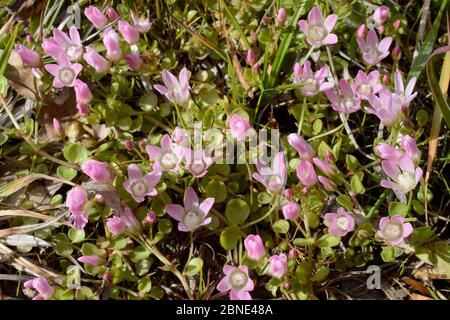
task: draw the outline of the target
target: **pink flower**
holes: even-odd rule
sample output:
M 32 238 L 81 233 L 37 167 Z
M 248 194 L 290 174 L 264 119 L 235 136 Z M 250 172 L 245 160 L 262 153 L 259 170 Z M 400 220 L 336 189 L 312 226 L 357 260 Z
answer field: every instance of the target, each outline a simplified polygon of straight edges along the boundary
M 55 43 L 61 51 L 61 53 L 65 54 L 70 60 L 74 61 L 80 58 L 83 52 L 83 47 L 78 30 L 75 26 L 70 26 L 69 33 L 70 37 L 62 31 L 58 29 L 54 29 L 53 34 L 54 35 L 53 39 Z M 58 58 L 59 55 L 54 58 Z
M 250 128 L 250 124 L 248 120 L 241 116 L 241 115 L 234 113 L 231 117 L 229 124 L 232 136 L 235 139 L 241 140 L 248 136 Z
M 115 9 L 111 7 L 110 6 L 107 10 L 107 16 L 110 22 L 111 20 L 111 22 L 119 18 L 119 15 Z
M 144 176 L 141 170 L 138 165 L 134 164 L 130 164 L 127 169 L 129 178 L 128 180 L 124 181 L 123 185 L 126 191 L 131 194 L 132 198 L 137 202 L 142 202 L 145 200 L 145 196 L 149 196 L 153 197 L 157 195 L 155 187 L 158 183 L 161 177 L 161 172 L 155 172 L 149 173 Z
M 269 272 L 272 276 L 276 278 L 281 279 L 287 271 L 288 269 L 287 260 L 287 256 L 283 253 L 279 254 L 281 255 L 274 255 L 269 258 L 270 267 L 269 268 Z
M 184 148 L 172 143 L 171 138 L 167 133 L 161 138 L 160 147 L 148 145 L 146 146 L 146 150 L 150 158 L 150 159 L 154 161 L 153 166 L 153 170 L 158 172 L 163 171 L 177 172 L 179 168 L 179 165 L 184 155 Z
M 103 42 L 106 48 L 107 54 L 106 52 L 106 57 L 110 60 L 116 62 L 118 62 L 122 57 L 122 51 L 118 35 L 112 28 L 108 28 L 105 32 L 103 36 Z
M 416 140 L 410 136 L 406 135 L 401 139 L 400 143 L 401 147 L 405 150 L 406 155 L 417 165 L 420 160 L 421 156 L 421 152 L 417 147 Z
M 45 53 L 47 53 L 47 54 L 55 59 L 57 59 L 60 55 L 64 54 L 64 51 L 59 45 L 54 38 L 55 37 L 50 37 L 52 38 L 43 39 L 41 45 Z
M 395 126 L 398 122 L 400 118 L 401 114 L 401 100 L 398 95 L 394 94 L 387 88 L 383 87 L 383 89 L 379 92 L 378 96 L 370 94 L 368 100 L 372 108 L 366 108 L 366 112 L 376 115 L 385 126 Z
M 304 138 L 299 135 L 295 133 L 292 133 L 288 135 L 288 143 L 297 151 L 299 155 L 302 160 L 312 160 L 312 159 L 315 155 L 315 153 L 312 147 L 308 144 Z
M 182 128 L 178 126 L 176 128 L 175 126 L 172 136 L 172 138 L 177 145 L 181 146 L 186 147 L 189 141 L 189 137 L 188 134 L 185 129 Z
M 277 17 L 278 20 L 281 26 L 282 25 L 285 23 L 286 19 L 286 9 L 282 7 L 278 10 Z
M 302 184 L 307 187 L 315 185 L 318 182 L 316 173 L 313 164 L 308 160 L 300 160 L 296 170 L 296 174 Z
M 107 219 L 107 220 L 106 224 L 109 231 L 115 236 L 122 234 L 126 229 L 126 226 L 122 219 L 117 216 L 113 216 L 113 217 Z
M 382 26 L 389 18 L 390 10 L 388 6 L 383 5 L 376 8 L 374 13 L 372 16 L 374 22 L 376 27 Z
M 258 235 L 249 234 L 245 239 L 244 242 L 245 249 L 247 250 L 247 254 L 248 258 L 255 261 L 259 261 L 266 254 L 266 250 L 263 243 L 262 238 Z
M 367 25 L 364 24 L 360 25 L 360 26 L 357 31 L 357 37 L 360 38 L 364 38 L 366 34 L 366 26 Z
M 125 57 L 124 57 L 127 63 L 132 70 L 137 71 L 141 68 L 143 64 L 143 60 L 141 58 L 139 54 L 125 54 Z
M 127 43 L 131 45 L 136 44 L 139 40 L 139 32 L 132 26 L 127 22 L 119 19 L 118 23 L 118 27 L 119 31 Z
M 389 144 L 383 142 L 381 143 L 380 143 L 374 148 L 375 152 L 378 156 L 384 160 L 391 160 L 395 161 L 399 160 L 403 153 Z
M 324 82 L 329 72 L 329 69 L 327 65 L 325 65 L 320 69 L 314 73 L 311 68 L 311 64 L 310 61 L 305 61 L 302 67 L 298 62 L 294 66 L 294 83 L 300 84 L 300 89 L 301 93 L 305 96 L 313 96 L 324 91 L 329 90 L 334 86 L 329 82 Z
M 105 259 L 99 256 L 95 255 L 92 255 L 88 256 L 82 256 L 77 259 L 79 262 L 87 264 L 93 266 L 99 266 L 104 264 L 105 263 Z
M 142 229 L 142 225 L 141 223 L 136 217 L 133 212 L 131 208 L 125 206 L 121 214 L 119 214 L 119 217 L 123 223 L 126 227 L 126 232 L 130 234 L 137 234 L 141 233 Z
M 162 71 L 162 76 L 165 86 L 159 85 L 154 85 L 154 87 L 159 93 L 164 95 L 170 102 L 175 103 L 179 105 L 184 105 L 189 101 L 190 95 L 189 90 L 190 88 L 188 80 L 189 80 L 189 74 L 187 69 L 183 68 L 180 72 L 179 76 L 179 80 L 171 73 L 169 71 L 165 70 Z
M 14 48 L 14 52 L 15 50 L 20 56 L 24 65 L 32 67 L 37 67 L 41 65 L 41 57 L 39 53 L 26 47 L 26 46 L 18 44 L 16 44 Z
M 367 75 L 361 70 L 359 70 L 356 77 L 355 76 L 355 81 L 354 85 L 356 93 L 361 100 L 368 100 L 371 93 L 372 94 L 376 94 L 381 91 L 383 87 L 380 82 L 379 76 L 379 72 L 375 70 L 371 72 Z
M 332 181 L 327 178 L 323 176 L 318 176 L 318 179 L 323 186 L 327 191 L 335 191 L 337 190 L 337 186 Z
M 288 200 L 291 200 L 293 196 L 293 192 L 292 189 L 288 188 L 286 189 L 285 189 L 283 193 L 284 197 Z
M 254 53 L 251 49 L 247 51 L 247 54 L 246 59 L 247 63 L 251 66 L 255 65 L 256 61 L 256 57 Z
M 340 93 L 337 96 L 334 91 L 330 89 L 325 91 L 326 95 L 330 101 L 334 110 L 338 112 L 342 112 L 347 114 L 355 112 L 361 109 L 361 100 L 355 90 L 346 80 L 342 79 L 339 82 Z
M 398 246 L 404 243 L 404 239 L 409 236 L 413 231 L 413 226 L 409 223 L 405 223 L 403 216 L 399 215 L 394 215 L 390 217 L 384 217 L 380 219 L 379 225 L 379 229 L 377 234 L 389 244 L 393 246 Z
M 301 30 L 305 35 L 309 44 L 314 46 L 331 45 L 336 44 L 338 40 L 337 36 L 331 32 L 335 25 L 338 19 L 338 16 L 334 14 L 329 15 L 324 21 L 320 8 L 315 7 L 308 13 L 308 21 L 302 20 L 299 21 L 298 24 Z
M 376 64 L 382 60 L 389 55 L 389 48 L 392 42 L 392 38 L 388 37 L 384 38 L 379 44 L 377 34 L 375 30 L 371 29 L 368 33 L 365 40 L 362 38 L 357 38 L 357 41 L 362 54 L 363 59 L 366 64 L 370 66 Z
M 82 65 L 78 63 L 72 64 L 71 63 L 68 57 L 63 54 L 57 58 L 58 64 L 48 64 L 44 66 L 47 71 L 54 76 L 53 87 L 58 88 L 69 87 L 73 87 L 76 79 L 78 75 L 82 69 Z
M 412 160 L 408 155 L 404 154 L 397 160 L 385 160 L 381 162 L 383 170 L 386 174 L 391 180 L 382 180 L 380 184 L 381 186 L 395 190 L 402 194 L 405 194 L 415 189 L 416 185 L 420 180 L 424 171 L 419 167 L 416 168 Z
M 314 165 L 317 167 L 324 173 L 328 176 L 334 176 L 337 172 L 337 168 L 333 165 L 316 157 L 313 160 Z
M 417 79 L 416 77 L 412 77 L 408 83 L 405 91 L 403 80 L 400 72 L 398 71 L 394 74 L 395 93 L 399 96 L 402 107 L 408 108 L 412 100 L 417 96 L 417 92 L 413 92 Z
M 102 162 L 95 160 L 86 160 L 81 167 L 82 171 L 87 175 L 94 181 L 100 183 L 110 183 L 115 179 L 115 175 L 111 168 L 106 164 Z
M 88 196 L 87 192 L 83 189 L 79 187 L 74 187 L 67 193 L 66 200 L 66 205 L 68 208 L 70 212 L 76 212 L 83 211 L 85 207 L 88 202 Z
M 247 266 L 243 265 L 236 267 L 228 265 L 224 265 L 223 270 L 225 276 L 219 283 L 217 286 L 217 290 L 221 292 L 225 292 L 230 291 L 230 300 L 253 300 L 249 293 L 249 292 L 254 290 L 254 282 L 249 278 L 248 271 L 249 271 Z
M 74 81 L 74 88 L 76 96 L 76 102 L 79 104 L 88 105 L 91 101 L 93 97 L 88 85 L 82 81 L 78 79 Z
M 178 226 L 178 230 L 184 232 L 191 232 L 198 228 L 202 226 L 207 225 L 212 221 L 211 217 L 207 217 L 208 213 L 211 209 L 214 203 L 214 198 L 206 198 L 203 202 L 199 203 L 199 199 L 196 193 L 192 187 L 188 187 L 186 191 L 184 202 L 184 208 L 177 204 L 172 204 L 166 205 L 165 209 L 170 216 L 179 222 Z
M 271 168 L 264 164 L 258 159 L 256 165 L 258 173 L 253 173 L 253 178 L 261 183 L 269 190 L 273 192 L 277 192 L 281 191 L 285 184 L 287 172 L 285 159 L 284 158 L 284 153 L 281 151 L 275 155 Z
M 284 218 L 288 220 L 292 220 L 296 219 L 299 215 L 300 208 L 299 207 L 297 203 L 292 201 L 290 201 L 282 207 L 282 211 Z
M 149 20 L 149 11 L 147 11 L 147 17 L 143 16 L 135 16 L 132 11 L 131 13 L 132 23 L 134 28 L 141 33 L 145 33 L 149 31 L 152 25 Z
M 92 48 L 90 47 L 86 47 L 86 52 L 83 56 L 84 59 L 88 64 L 89 65 L 95 69 L 97 73 L 102 73 L 106 72 L 109 68 L 110 67 L 110 63 L 102 56 L 98 53 Z
M 84 11 L 85 14 L 89 21 L 98 29 L 102 28 L 108 23 L 108 19 L 97 7 L 93 6 L 88 6 Z
M 207 172 L 209 167 L 213 163 L 213 159 L 207 156 L 205 150 L 198 150 L 194 151 L 190 149 L 186 149 L 185 152 L 186 168 L 194 177 L 199 178 L 205 176 Z
M 51 299 L 54 295 L 54 291 L 53 287 L 49 284 L 47 280 L 43 278 L 35 278 L 24 282 L 24 287 L 28 289 L 35 289 L 38 293 L 39 294 L 32 299 L 34 300 L 47 300 Z
M 146 216 L 142 222 L 145 225 L 149 225 L 155 223 L 157 218 L 156 213 L 153 211 L 149 211 Z
M 336 213 L 326 213 L 324 216 L 324 224 L 328 227 L 328 231 L 331 235 L 336 236 L 343 237 L 349 232 L 353 231 L 355 226 L 354 219 L 350 213 L 346 212 L 344 208 L 339 208 Z

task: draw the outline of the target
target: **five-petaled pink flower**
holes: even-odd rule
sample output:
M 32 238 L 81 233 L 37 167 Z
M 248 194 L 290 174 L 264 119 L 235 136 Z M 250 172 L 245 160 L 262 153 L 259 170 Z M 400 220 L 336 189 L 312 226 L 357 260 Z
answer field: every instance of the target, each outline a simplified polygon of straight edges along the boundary
M 229 124 L 232 136 L 234 139 L 241 140 L 248 136 L 251 128 L 248 120 L 236 113 L 234 113 L 231 117 Z
M 72 64 L 69 59 L 66 55 L 62 54 L 57 59 L 58 64 L 48 64 L 44 66 L 45 70 L 54 76 L 53 87 L 58 88 L 69 87 L 73 87 L 76 79 L 78 75 L 82 69 L 82 65 L 78 63 Z
M 331 89 L 333 86 L 333 84 L 329 82 L 324 82 L 329 72 L 329 69 L 327 65 L 325 65 L 317 71 L 313 72 L 311 68 L 311 61 L 304 61 L 303 68 L 298 62 L 294 66 L 294 82 L 300 85 L 300 89 L 301 93 L 305 96 L 313 96 L 321 92 Z
M 393 160 L 385 160 L 381 162 L 383 170 L 386 174 L 391 180 L 387 180 L 383 179 L 380 184 L 381 186 L 395 190 L 402 194 L 405 194 L 415 189 L 416 186 L 419 182 L 422 176 L 423 172 L 421 168 L 415 166 L 413 161 L 408 155 L 404 154 L 399 159 Z
M 257 261 L 258 261 L 265 256 L 266 252 L 262 239 L 259 235 L 255 235 L 251 234 L 245 238 L 244 243 L 245 248 L 247 252 L 247 257 L 252 260 Z
M 178 80 L 170 71 L 164 70 L 162 72 L 162 76 L 165 86 L 161 85 L 154 85 L 154 87 L 157 91 L 165 96 L 170 102 L 175 103 L 179 105 L 185 105 L 189 100 L 190 96 L 189 89 L 190 89 L 189 82 L 189 73 L 187 69 L 183 68 L 180 72 Z
M 308 13 L 308 21 L 304 20 L 300 20 L 298 23 L 300 29 L 305 35 L 308 43 L 313 46 L 330 45 L 336 44 L 338 42 L 338 38 L 335 34 L 331 33 L 332 30 L 336 24 L 338 16 L 334 14 L 329 15 L 326 19 L 324 19 L 320 9 L 321 8 L 315 7 Z
M 258 159 L 256 164 L 257 172 L 252 173 L 253 178 L 263 184 L 268 190 L 273 192 L 277 192 L 281 191 L 285 184 L 286 180 L 287 171 L 286 164 L 284 157 L 284 153 L 282 151 L 276 154 L 272 162 L 272 167 L 269 167 Z
M 311 161 L 301 159 L 296 169 L 296 174 L 300 181 L 303 185 L 308 187 L 317 184 L 318 180 L 317 179 L 317 175 L 313 165 Z
M 54 295 L 55 292 L 53 288 L 48 282 L 46 279 L 42 278 L 33 278 L 35 279 L 28 280 L 24 282 L 24 287 L 28 289 L 34 289 L 39 293 L 32 299 L 35 300 L 47 300 L 51 299 Z
M 166 205 L 165 209 L 170 216 L 179 222 L 178 226 L 178 230 L 184 232 L 191 232 L 198 228 L 202 226 L 207 225 L 211 222 L 212 218 L 207 216 L 213 205 L 216 199 L 212 198 L 207 198 L 200 203 L 198 197 L 196 193 L 192 187 L 188 187 L 185 194 L 184 204 L 184 208 L 180 205 L 176 204 L 172 204 Z
M 136 16 L 132 11 L 131 14 L 132 24 L 135 29 L 141 33 L 144 33 L 149 31 L 152 25 L 149 19 L 149 15 L 150 15 L 149 11 L 147 11 L 147 16 Z
M 150 158 L 154 161 L 153 166 L 153 170 L 158 172 L 163 171 L 177 172 L 179 168 L 180 163 L 184 156 L 184 148 L 172 142 L 170 135 L 166 134 L 161 139 L 160 143 L 160 147 L 149 145 L 146 146 L 146 150 Z
M 194 151 L 190 149 L 185 149 L 185 162 L 186 168 L 195 178 L 200 178 L 206 175 L 208 168 L 212 165 L 213 161 L 212 157 L 207 156 L 206 151 L 202 149 Z
M 287 256 L 283 253 L 282 253 L 278 255 L 274 255 L 269 258 L 269 265 L 270 263 L 269 269 L 269 273 L 274 277 L 278 279 L 280 279 L 284 276 L 288 269 L 287 260 Z
M 389 48 L 391 44 L 393 39 L 389 37 L 384 38 L 380 43 L 378 40 L 377 32 L 372 28 L 367 34 L 366 39 L 358 37 L 357 40 L 360 50 L 361 50 L 363 59 L 366 64 L 370 66 L 376 64 L 382 60 L 389 55 Z
M 331 235 L 336 236 L 343 237 L 349 232 L 353 231 L 355 224 L 354 218 L 347 212 L 346 212 L 344 208 L 339 208 L 336 213 L 326 213 L 324 216 L 324 224 L 328 227 L 328 231 Z
M 401 103 L 402 107 L 408 108 L 412 100 L 417 96 L 417 92 L 413 92 L 417 79 L 416 77 L 412 77 L 409 81 L 405 89 L 401 73 L 397 71 L 394 76 L 395 93 L 399 96 Z
M 370 93 L 368 100 L 372 108 L 365 108 L 366 112 L 374 114 L 379 118 L 383 125 L 388 127 L 395 126 L 398 122 L 400 118 L 401 114 L 401 108 L 402 106 L 400 97 L 396 94 L 393 94 L 390 90 L 383 86 L 383 89 L 379 92 L 378 96 Z
M 393 246 L 399 246 L 404 243 L 404 239 L 409 236 L 413 231 L 413 226 L 409 223 L 405 223 L 402 215 L 393 215 L 393 216 L 381 218 L 379 224 L 379 229 L 377 233 L 379 236 L 389 244 Z
M 361 100 L 368 100 L 370 95 L 379 93 L 383 87 L 380 82 L 380 76 L 379 72 L 375 70 L 371 72 L 367 75 L 361 70 L 359 70 L 355 79 L 354 87 L 357 94 Z
M 67 194 L 66 199 L 66 205 L 68 209 L 71 214 L 69 218 L 69 222 L 73 224 L 76 229 L 83 229 L 88 222 L 88 217 L 87 206 L 89 201 L 87 192 L 83 189 L 79 187 L 75 187 L 70 190 Z
M 342 78 L 339 82 L 339 92 L 338 96 L 333 90 L 326 90 L 325 93 L 332 105 L 332 107 L 335 111 L 345 113 L 347 114 L 355 112 L 361 109 L 361 100 L 355 89 L 345 80 Z
M 123 185 L 125 189 L 132 197 L 136 202 L 142 202 L 145 200 L 145 196 L 149 196 L 153 197 L 157 195 L 157 191 L 155 187 L 158 183 L 161 177 L 161 172 L 154 172 L 148 173 L 144 176 L 139 166 L 135 164 L 131 164 L 127 167 L 129 179 L 124 181 Z
M 217 286 L 217 290 L 221 292 L 225 292 L 230 291 L 230 300 L 253 300 L 249 293 L 249 292 L 254 290 L 254 283 L 250 278 L 248 273 L 249 271 L 247 266 L 243 265 L 236 267 L 228 265 L 224 265 L 223 270 L 225 276 L 219 283 Z

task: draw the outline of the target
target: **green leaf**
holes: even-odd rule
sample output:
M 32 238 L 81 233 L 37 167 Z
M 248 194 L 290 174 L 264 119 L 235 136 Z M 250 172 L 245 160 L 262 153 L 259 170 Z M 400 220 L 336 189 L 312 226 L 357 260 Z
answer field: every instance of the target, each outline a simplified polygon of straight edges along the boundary
M 8 138 L 9 138 L 8 135 L 4 134 L 6 133 L 0 132 L 0 146 L 7 142 Z
M 395 256 L 395 249 L 392 247 L 386 246 L 388 247 L 383 247 L 381 254 L 381 256 L 384 262 L 392 262 L 394 261 L 396 257 Z
M 223 248 L 227 250 L 231 250 L 235 248 L 238 242 L 241 237 L 241 232 L 238 226 L 229 226 L 221 233 L 220 238 L 220 242 Z
M 73 250 L 70 243 L 65 242 L 61 241 L 56 244 L 55 251 L 58 255 L 63 256 L 69 256 L 72 254 Z
M 68 233 L 68 236 L 71 241 L 75 243 L 77 243 L 82 242 L 85 238 L 85 233 L 83 229 L 70 229 Z
M 146 93 L 139 99 L 139 107 L 144 111 L 148 112 L 153 111 L 156 109 L 158 102 L 158 98 L 156 94 L 151 91 L 150 91 Z
M 150 255 L 150 253 L 145 247 L 141 246 L 137 246 L 130 254 L 130 258 L 133 262 L 137 262 L 141 260 L 143 260 L 149 257 Z
M 212 197 L 215 199 L 215 203 L 219 203 L 224 201 L 226 199 L 227 195 L 227 189 L 224 183 L 224 182 L 221 181 L 217 179 L 211 179 L 211 181 L 207 184 L 205 192 L 208 197 Z
M 95 299 L 94 295 L 91 289 L 87 287 L 83 286 L 75 290 L 75 299 L 78 300 L 91 300 Z
M 359 162 L 355 156 L 347 154 L 346 157 L 346 166 L 349 171 L 354 171 L 360 166 Z
M 152 284 L 150 279 L 151 278 L 147 276 L 139 280 L 138 285 L 138 289 L 140 292 L 147 293 L 152 289 Z
M 244 201 L 240 199 L 233 199 L 228 202 L 225 213 L 228 219 L 231 223 L 231 224 L 238 225 L 243 223 L 248 217 L 250 213 L 250 208 L 248 204 Z
M 86 242 L 85 244 L 84 242 L 81 248 L 81 251 L 84 256 L 88 256 L 93 255 L 103 256 L 106 254 L 106 250 L 102 249 L 99 249 L 95 244 Z
M 326 159 L 326 155 L 327 151 L 333 153 L 332 149 L 331 149 L 325 141 L 321 141 L 318 148 L 318 154 L 321 159 Z
M 288 233 L 290 226 L 289 222 L 287 220 L 279 219 L 281 220 L 277 220 L 273 225 L 273 230 L 277 233 L 285 234 Z
M 341 238 L 339 237 L 328 234 L 326 234 L 319 238 L 316 243 L 319 248 L 324 248 L 337 246 L 340 242 Z
M 345 208 L 349 211 L 352 211 L 353 209 L 353 203 L 350 196 L 346 195 L 338 195 L 340 196 L 336 197 L 336 200 L 338 203 L 339 204 Z
M 420 228 L 415 228 L 411 236 L 410 241 L 411 245 L 416 246 L 418 246 L 422 244 L 429 239 L 434 235 L 434 231 L 429 227 L 418 227 Z
M 330 272 L 330 270 L 328 267 L 324 266 L 323 266 L 319 268 L 318 268 L 314 274 L 312 280 L 315 282 L 320 282 L 326 279 Z
M 172 230 L 172 222 L 168 219 L 160 219 L 158 222 L 158 230 L 166 234 L 170 233 Z
M 351 185 L 352 191 L 356 193 L 357 194 L 363 194 L 365 191 L 365 189 L 363 185 L 359 176 L 360 175 L 353 175 L 351 179 Z
M 0 75 L 2 75 L 3 76 L 6 70 L 8 64 L 9 58 L 13 48 L 15 41 L 18 29 L 19 28 L 15 27 L 13 32 L 10 37 L 0 57 Z M 2 96 L 7 94 L 2 92 Z
M 409 206 L 405 204 L 403 204 L 399 202 L 390 202 L 389 204 L 388 211 L 390 216 L 395 215 L 401 215 L 405 217 L 407 214 L 409 210 Z
M 191 259 L 188 264 L 186 270 L 186 274 L 191 277 L 195 275 L 201 271 L 203 267 L 203 260 L 200 258 L 196 257 L 196 258 Z
M 59 176 L 64 179 L 69 180 L 69 181 L 75 178 L 77 174 L 77 170 L 64 166 L 58 166 L 57 171 L 58 176 Z
M 245 34 L 241 28 L 238 22 L 235 17 L 235 13 L 234 15 L 227 6 L 225 2 L 226 1 L 221 0 L 221 5 L 223 8 L 227 17 L 230 21 L 231 25 L 238 31 L 242 39 L 243 40 L 247 50 L 251 49 L 251 45 Z
M 70 162 L 81 163 L 88 159 L 89 155 L 89 153 L 87 149 L 80 143 L 75 143 L 71 144 L 68 144 L 64 149 L 64 156 L 66 160 Z
M 294 238 L 293 244 L 297 246 L 303 246 L 310 245 L 314 244 L 315 240 L 312 238 L 296 238 L 295 240 Z

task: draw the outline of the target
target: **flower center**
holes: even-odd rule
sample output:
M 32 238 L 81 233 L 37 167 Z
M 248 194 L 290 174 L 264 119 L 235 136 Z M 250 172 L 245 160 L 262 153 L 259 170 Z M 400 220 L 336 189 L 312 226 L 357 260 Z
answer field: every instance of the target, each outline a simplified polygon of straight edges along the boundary
M 131 190 L 134 196 L 140 197 L 145 195 L 147 193 L 148 189 L 147 183 L 146 185 L 143 180 L 135 180 L 131 185 Z
M 191 172 L 193 172 L 195 174 L 199 174 L 203 172 L 205 168 L 206 167 L 204 163 L 194 163 L 189 166 Z
M 313 78 L 307 78 L 309 79 L 305 79 L 303 82 L 302 90 L 305 92 L 317 92 L 318 90 L 318 82 Z
M 308 29 L 308 38 L 309 38 L 315 41 L 320 41 L 324 39 L 327 33 L 327 32 L 323 25 L 321 24 L 318 24 L 314 25 L 310 25 Z
M 363 95 L 368 96 L 372 91 L 372 87 L 368 84 L 361 84 L 358 89 L 358 92 Z
M 170 170 L 174 169 L 178 162 L 178 160 L 176 156 L 172 153 L 170 152 L 166 152 L 168 153 L 164 153 L 162 157 L 160 162 L 162 167 L 166 170 Z
M 383 229 L 383 234 L 386 236 L 387 240 L 395 240 L 399 239 L 402 235 L 403 233 L 403 229 L 402 225 L 399 224 L 394 222 L 389 222 L 385 227 L 384 231 Z
M 246 273 L 238 268 L 234 269 L 229 276 L 229 282 L 230 286 L 234 289 L 242 289 L 246 284 L 248 280 L 248 277 Z
M 374 47 L 367 47 L 365 51 L 366 55 L 368 56 L 371 61 L 375 61 L 378 57 L 379 55 L 379 51 Z
M 194 211 L 187 211 L 183 217 L 183 224 L 188 228 L 192 228 L 197 226 L 203 221 L 202 217 L 198 212 Z
M 70 46 L 66 49 L 66 53 L 68 57 L 72 60 L 73 59 L 75 59 L 79 57 L 79 51 L 77 46 L 73 45 L 71 46 Z
M 75 77 L 75 73 L 73 69 L 68 67 L 64 67 L 59 70 L 59 80 L 63 83 L 67 85 L 71 84 L 74 81 Z
M 339 229 L 343 230 L 344 231 L 348 229 L 349 223 L 348 219 L 346 217 L 342 216 L 336 219 L 336 223 Z
M 415 177 L 413 173 L 411 172 L 402 172 L 398 177 L 398 184 L 400 187 L 400 189 L 406 192 L 407 192 L 415 188 L 416 184 Z

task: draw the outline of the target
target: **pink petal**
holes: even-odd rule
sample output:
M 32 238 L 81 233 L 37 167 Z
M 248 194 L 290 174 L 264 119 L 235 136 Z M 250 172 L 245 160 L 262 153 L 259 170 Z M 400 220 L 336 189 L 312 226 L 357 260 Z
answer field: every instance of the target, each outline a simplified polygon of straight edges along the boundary
M 242 291 L 247 291 L 245 292 L 252 291 L 254 290 L 254 285 L 253 281 L 249 278 L 246 284 L 242 289 Z
M 172 143 L 171 138 L 169 134 L 165 134 L 161 139 L 160 144 L 162 150 L 165 151 L 171 151 L 172 149 Z
M 223 267 L 223 271 L 225 275 L 227 275 L 236 268 L 236 267 L 228 265 L 226 265 Z
M 308 17 L 308 22 L 311 24 L 322 24 L 323 21 L 323 17 L 321 11 L 318 7 L 315 7 L 309 12 Z
M 399 71 L 397 71 L 394 76 L 394 81 L 395 91 L 396 93 L 400 93 L 404 92 L 404 86 L 401 74 Z
M 78 31 L 76 27 L 75 26 L 71 26 L 69 30 L 70 37 L 73 42 L 77 44 L 80 44 L 81 42 L 80 36 Z
M 131 181 L 136 180 L 138 180 L 142 178 L 142 172 L 138 165 L 134 164 L 130 164 L 127 169 L 128 173 L 128 175 Z
M 390 220 L 397 223 L 401 225 L 404 223 L 404 219 L 402 215 L 396 214 L 398 215 L 394 215 L 390 217 Z
M 216 288 L 218 291 L 222 292 L 226 292 L 232 289 L 228 281 L 227 277 L 224 277 L 219 283 Z
M 236 291 L 231 291 L 230 294 L 230 300 L 252 300 L 252 298 L 248 292 L 246 291 L 242 291 L 234 292 Z
M 192 187 L 188 187 L 186 191 L 184 203 L 185 210 L 188 211 L 197 209 L 199 205 L 199 201 L 198 197 L 196 193 Z
M 338 38 L 337 35 L 333 34 L 328 34 L 322 41 L 323 44 L 326 45 L 333 45 L 337 43 L 338 42 Z
M 56 64 L 48 64 L 44 66 L 44 69 L 48 72 L 55 77 L 58 77 L 59 75 L 59 66 Z
M 298 25 L 301 31 L 306 35 L 307 35 L 308 31 L 308 23 L 304 20 L 300 20 L 298 23 Z
M 160 180 L 162 174 L 160 173 L 162 172 L 153 172 L 146 174 L 144 177 L 145 182 L 149 188 L 152 188 L 157 185 Z
M 159 93 L 163 95 L 167 95 L 169 92 L 168 88 L 167 88 L 164 86 L 156 84 L 156 85 L 153 86 Z
M 412 77 L 408 83 L 407 87 L 405 91 L 405 96 L 407 97 L 411 96 L 412 93 L 414 89 L 417 79 L 416 77 Z
M 148 145 L 146 146 L 146 150 L 151 160 L 157 161 L 160 159 L 161 153 L 161 148 L 160 148 L 156 146 L 152 146 Z
M 170 205 L 166 205 L 165 209 L 168 214 L 173 218 L 178 221 L 181 221 L 185 213 L 185 211 L 183 207 L 177 204 L 168 204 Z
M 380 185 L 383 187 L 390 189 L 397 189 L 397 185 L 391 181 L 387 180 L 381 180 Z
M 412 234 L 413 230 L 413 228 L 411 224 L 412 223 L 406 223 L 404 224 L 403 225 L 403 238 L 405 238 Z
M 391 178 L 395 180 L 398 176 L 400 174 L 400 170 L 396 162 L 389 160 L 385 160 L 383 161 L 382 162 L 382 167 L 384 172 Z
M 324 21 L 324 25 L 328 32 L 331 32 L 335 25 L 336 25 L 338 18 L 339 17 L 335 14 L 330 14 Z
M 389 47 L 390 47 L 393 40 L 391 37 L 387 37 L 383 39 L 378 46 L 378 50 L 384 53 L 388 53 L 389 51 Z
M 423 174 L 423 170 L 421 168 L 417 168 L 415 172 L 415 179 L 416 183 L 420 183 L 419 182 Z
M 213 218 L 209 217 L 205 219 L 200 225 L 200 226 L 209 225 L 211 223 L 212 219 Z
M 75 77 L 80 73 L 83 68 L 81 64 L 77 63 L 76 63 L 72 65 L 72 69 L 73 69 L 75 73 Z
M 176 77 L 170 72 L 166 70 L 163 70 L 162 75 L 163 80 L 165 84 L 169 91 L 172 91 L 172 88 L 180 86 L 179 85 L 179 83 Z
M 368 32 L 366 46 L 376 48 L 378 44 L 378 37 L 376 31 L 373 29 L 372 29 Z
M 206 198 L 206 199 L 202 201 L 199 207 L 200 211 L 206 216 L 211 209 L 215 201 L 215 199 L 213 198 Z
M 379 224 L 379 228 L 380 230 L 384 230 L 386 226 L 389 222 L 390 221 L 389 217 L 382 217 L 380 220 Z

